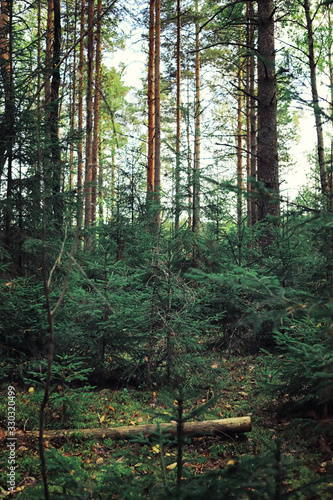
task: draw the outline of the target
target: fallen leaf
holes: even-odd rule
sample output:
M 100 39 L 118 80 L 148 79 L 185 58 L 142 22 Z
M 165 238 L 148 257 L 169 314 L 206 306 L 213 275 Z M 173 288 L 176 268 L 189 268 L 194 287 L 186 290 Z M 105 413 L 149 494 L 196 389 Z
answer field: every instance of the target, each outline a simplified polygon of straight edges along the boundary
M 96 461 L 97 466 L 98 465 L 103 463 L 104 461 L 103 457 L 98 457 Z
M 159 453 L 160 451 L 160 446 L 158 444 L 154 446 L 153 445 L 152 449 L 154 453 Z
M 177 466 L 177 462 L 175 462 L 171 464 L 166 467 L 168 470 L 172 470 L 176 468 Z

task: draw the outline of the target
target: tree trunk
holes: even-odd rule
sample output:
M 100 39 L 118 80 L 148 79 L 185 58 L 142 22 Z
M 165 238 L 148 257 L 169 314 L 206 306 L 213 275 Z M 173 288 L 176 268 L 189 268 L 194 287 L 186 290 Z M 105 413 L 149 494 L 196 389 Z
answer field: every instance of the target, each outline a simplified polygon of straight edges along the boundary
M 77 180 L 79 207 L 82 194 L 83 176 L 83 99 L 84 77 L 84 44 L 85 22 L 85 0 L 81 0 L 80 32 L 79 60 L 78 71 L 79 76 L 78 87 L 78 127 L 79 135 L 77 156 L 78 160 Z
M 41 123 L 42 119 L 41 96 L 41 60 L 41 19 L 42 9 L 41 0 L 38 0 L 37 29 L 38 36 L 37 55 L 37 65 L 38 69 L 37 78 L 37 86 L 38 90 L 37 99 L 37 116 L 36 125 L 37 159 L 37 172 L 38 185 L 36 190 L 37 194 L 35 204 L 35 210 L 38 214 L 40 210 L 40 204 L 42 189 L 41 183 L 42 175 L 42 165 L 41 142 Z
M 333 130 L 333 71 L 332 48 L 333 44 L 332 40 L 333 32 L 332 27 L 331 10 L 331 6 L 328 6 L 327 9 L 328 20 L 329 34 L 330 45 L 329 46 L 329 58 L 328 58 L 330 82 L 330 109 L 331 125 Z M 331 141 L 330 166 L 330 172 L 328 177 L 329 185 L 329 210 L 332 211 L 333 207 L 333 135 Z
M 155 49 L 155 161 L 154 184 L 154 199 L 155 209 L 154 222 L 155 226 L 159 226 L 160 222 L 160 195 L 161 185 L 160 181 L 161 169 L 161 139 L 160 116 L 160 50 L 161 20 L 161 0 L 156 0 L 155 8 L 156 26 Z
M 154 181 L 155 159 L 155 105 L 154 101 L 155 97 L 154 86 L 155 41 L 155 0 L 150 0 L 149 38 L 148 83 L 148 152 L 147 175 L 147 200 L 149 205 L 150 203 L 149 194 L 154 191 Z
M 264 192 L 258 201 L 258 221 L 265 221 L 269 215 L 279 217 L 279 202 L 271 203 L 272 197 L 278 197 L 279 191 L 278 161 L 277 144 L 277 117 L 275 59 L 274 34 L 274 4 L 273 0 L 258 0 L 258 180 L 262 182 L 265 190 L 269 190 L 268 192 Z M 273 232 L 271 227 L 267 227 L 267 229 L 262 235 L 261 244 L 264 254 L 268 247 L 274 240 Z
M 75 128 L 76 106 L 76 90 L 77 54 L 77 20 L 78 0 L 75 0 L 74 25 L 74 38 L 73 61 L 73 69 L 72 71 L 73 75 L 72 80 L 71 91 L 70 122 L 70 132 L 71 136 L 70 145 L 70 168 L 69 187 L 72 192 L 74 188 L 74 134 Z
M 123 439 L 142 434 L 149 437 L 158 432 L 158 425 L 154 424 L 148 424 L 146 425 L 128 426 L 109 428 L 81 429 L 73 430 L 44 430 L 43 435 L 45 440 L 49 440 L 69 437 L 77 434 L 85 438 L 101 439 L 104 438 L 118 438 Z M 221 434 L 225 436 L 231 434 L 245 433 L 251 431 L 251 416 L 246 417 L 226 418 L 228 419 L 188 422 L 183 423 L 183 435 L 201 436 L 207 434 Z M 166 434 L 177 435 L 177 423 L 160 423 L 161 431 Z M 38 431 L 32 431 L 22 434 L 28 437 L 38 437 Z
M 63 218 L 63 207 L 61 199 L 61 185 L 62 171 L 61 156 L 59 136 L 59 99 L 60 77 L 60 62 L 61 40 L 61 21 L 60 0 L 54 0 L 54 12 L 53 47 L 52 70 L 51 93 L 50 112 L 49 116 L 50 122 L 51 156 L 53 172 L 53 210 L 56 228 L 60 230 L 62 226 Z
M 12 194 L 12 186 L 13 148 L 14 122 L 14 113 L 15 115 L 14 102 L 13 73 L 12 57 L 13 55 L 13 35 L 12 31 L 13 23 L 13 19 L 12 0 L 3 0 L 1 3 L 0 26 L 0 58 L 1 72 L 4 85 L 5 99 L 4 138 L 4 150 L 5 154 L 2 160 L 3 164 L 2 171 L 7 159 L 7 198 L 8 204 L 5 215 L 5 243 L 8 248 L 10 241 L 10 235 L 12 212 L 10 201 Z
M 97 197 L 97 177 L 98 167 L 99 133 L 100 106 L 101 84 L 101 22 L 102 4 L 102 0 L 98 0 L 97 7 L 97 17 L 96 40 L 96 57 L 95 80 L 95 89 L 94 112 L 94 126 L 92 152 L 92 192 L 91 215 L 91 222 L 95 223 L 96 219 Z
M 181 139 L 181 1 L 177 0 L 177 71 L 176 81 L 177 91 L 177 100 L 176 104 L 177 108 L 176 117 L 176 157 L 175 180 L 175 231 L 177 232 L 179 229 L 180 216 L 181 212 L 180 201 L 180 173 L 181 163 L 180 159 Z
M 53 30 L 54 26 L 53 25 L 53 10 L 54 6 L 53 4 L 53 0 L 48 0 L 47 7 L 47 16 L 46 39 L 45 64 L 45 105 L 48 106 L 50 102 L 51 98 L 51 86 L 52 64 L 52 50 Z
M 187 111 L 186 124 L 187 146 L 187 187 L 188 197 L 187 195 L 188 201 L 187 207 L 188 215 L 188 226 L 191 230 L 192 226 L 192 190 L 191 192 L 192 186 L 192 156 L 190 136 L 190 77 L 188 73 L 187 80 Z
M 103 224 L 104 218 L 104 182 L 103 147 L 103 143 L 100 139 L 99 144 L 99 151 L 98 156 L 99 154 L 98 173 L 98 208 L 100 223 Z M 100 134 L 103 138 L 103 130 L 101 130 Z M 112 195 L 112 185 L 111 187 L 111 197 Z M 114 188 L 113 186 L 113 190 L 114 192 Z
M 200 56 L 199 20 L 197 18 L 195 25 L 195 40 L 196 46 L 195 69 L 195 84 L 196 88 L 195 93 L 195 128 L 194 151 L 193 182 L 193 216 L 192 228 L 193 232 L 198 233 L 200 232 L 200 165 L 201 143 L 201 132 L 200 128 L 201 122 L 201 98 L 200 93 L 201 89 L 200 68 L 201 61 Z M 198 18 L 198 0 L 195 0 L 195 9 L 196 15 Z
M 241 67 L 238 72 L 238 87 L 239 89 L 237 99 L 237 168 L 237 215 L 238 237 L 238 265 L 241 266 L 242 264 L 242 252 L 241 248 L 242 238 L 242 226 L 243 184 L 243 138 L 243 85 L 242 80 L 243 72 Z
M 311 88 L 314 111 L 317 136 L 317 148 L 320 174 L 321 188 L 323 196 L 328 196 L 329 193 L 327 171 L 325 157 L 324 143 L 322 119 L 317 87 L 316 64 L 314 50 L 313 27 L 313 19 L 310 12 L 310 4 L 309 0 L 304 0 L 304 8 L 306 17 L 308 45 L 309 53 L 309 61 L 311 81 Z
M 255 48 L 255 33 L 254 10 L 253 2 L 252 0 L 247 3 L 247 45 L 249 52 L 247 60 L 247 148 L 248 152 L 247 161 L 247 176 L 255 181 L 257 177 L 256 138 L 257 137 L 256 124 L 256 111 L 255 88 L 255 60 L 254 56 Z M 252 187 L 252 182 L 248 180 L 247 185 L 248 198 L 247 201 L 248 223 L 251 226 L 257 222 L 257 207 L 256 200 L 251 197 Z
M 85 197 L 85 227 L 89 226 L 91 222 L 91 200 L 92 190 L 91 186 L 92 178 L 92 136 L 93 114 L 93 78 L 94 74 L 93 69 L 94 63 L 93 59 L 94 55 L 94 33 L 93 29 L 94 15 L 94 0 L 88 0 L 88 40 L 87 51 L 88 55 L 87 60 L 87 81 L 86 104 L 86 155 L 85 178 L 85 182 L 87 187 Z M 86 240 L 85 244 L 88 244 L 88 240 Z

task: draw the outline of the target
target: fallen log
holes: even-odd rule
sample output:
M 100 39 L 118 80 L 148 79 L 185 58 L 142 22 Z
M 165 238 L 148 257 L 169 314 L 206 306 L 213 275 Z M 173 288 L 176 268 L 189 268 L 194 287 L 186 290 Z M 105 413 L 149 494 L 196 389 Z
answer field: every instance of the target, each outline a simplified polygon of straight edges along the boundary
M 132 436 L 137 436 L 141 434 L 146 437 L 158 432 L 158 424 L 146 424 L 148 425 L 127 426 L 108 428 L 83 429 L 69 430 L 44 430 L 44 440 L 50 440 L 74 436 L 99 439 L 104 438 L 117 438 L 126 439 Z M 245 416 L 247 417 L 230 418 L 218 420 L 187 422 L 183 423 L 183 435 L 201 436 L 207 434 L 222 434 L 227 435 L 239 433 L 251 432 L 251 416 Z M 161 423 L 160 428 L 163 433 L 177 435 L 177 425 L 175 421 L 171 423 Z M 38 431 L 31 431 L 22 434 L 27 437 L 38 437 Z

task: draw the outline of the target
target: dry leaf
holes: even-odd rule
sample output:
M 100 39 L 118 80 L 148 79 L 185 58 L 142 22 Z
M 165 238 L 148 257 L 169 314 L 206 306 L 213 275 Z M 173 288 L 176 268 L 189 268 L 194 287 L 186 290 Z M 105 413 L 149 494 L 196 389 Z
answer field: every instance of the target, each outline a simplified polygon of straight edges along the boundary
M 176 468 L 177 466 L 177 462 L 175 462 L 171 464 L 166 467 L 168 470 L 172 470 Z

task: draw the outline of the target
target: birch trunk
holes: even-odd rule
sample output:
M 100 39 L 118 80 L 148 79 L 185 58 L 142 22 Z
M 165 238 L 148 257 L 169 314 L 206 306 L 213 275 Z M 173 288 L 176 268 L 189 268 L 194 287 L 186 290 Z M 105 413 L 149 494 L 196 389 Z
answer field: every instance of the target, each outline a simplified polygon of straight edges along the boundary
M 329 192 L 328 185 L 328 180 L 325 156 L 324 142 L 322 118 L 317 85 L 316 63 L 314 51 L 313 24 L 313 18 L 311 17 L 310 6 L 310 0 L 304 0 L 304 8 L 306 17 L 307 31 L 308 45 L 309 55 L 308 53 L 311 81 L 311 88 L 314 111 L 317 137 L 317 149 L 320 173 L 321 190 L 324 196 L 328 196 Z

